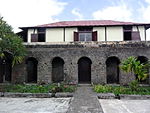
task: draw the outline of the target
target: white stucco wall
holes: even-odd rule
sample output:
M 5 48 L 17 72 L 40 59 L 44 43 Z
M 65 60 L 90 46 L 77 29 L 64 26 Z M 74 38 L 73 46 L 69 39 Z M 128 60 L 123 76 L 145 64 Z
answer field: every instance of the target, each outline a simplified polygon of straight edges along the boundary
M 73 42 L 74 40 L 74 32 L 77 32 L 77 28 L 65 28 L 65 41 L 68 42 Z
M 123 27 L 107 27 L 107 41 L 123 41 Z
M 64 28 L 47 28 L 46 31 L 46 42 L 64 42 Z M 107 41 L 123 41 L 123 27 L 121 26 L 117 26 L 119 27 L 106 27 Z M 74 41 L 74 32 L 77 32 L 77 28 L 75 27 L 73 28 L 65 28 L 65 42 L 70 42 Z M 105 27 L 93 27 L 93 31 L 97 31 L 97 35 L 98 35 L 97 37 L 98 41 L 105 41 Z M 140 32 L 141 40 L 144 41 L 145 39 L 145 31 L 144 26 L 138 26 Z M 35 29 L 28 29 L 28 42 L 31 42 L 31 34 L 36 33 L 37 33 L 37 29 L 33 30 Z M 132 31 L 137 31 L 137 27 L 135 26 L 134 25 Z
M 31 34 L 36 33 L 37 33 L 37 29 L 33 30 L 35 29 L 28 29 L 27 42 L 31 42 Z
M 64 41 L 63 37 L 64 39 L 64 33 L 62 32 L 64 32 L 63 28 L 47 28 L 46 31 L 46 42 L 62 42 Z
M 93 27 L 93 31 L 97 31 L 97 40 L 100 41 L 105 41 L 105 27 Z

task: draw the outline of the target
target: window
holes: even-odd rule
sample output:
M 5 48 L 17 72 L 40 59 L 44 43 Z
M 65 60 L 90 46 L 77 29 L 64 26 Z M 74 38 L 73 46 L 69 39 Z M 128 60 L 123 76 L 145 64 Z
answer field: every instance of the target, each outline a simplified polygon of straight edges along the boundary
M 45 42 L 45 28 L 39 28 L 38 31 L 38 42 Z
M 131 32 L 124 32 L 124 41 L 132 40 L 131 36 Z
M 38 28 L 37 30 L 37 34 L 33 33 L 35 34 L 31 34 L 31 42 L 45 42 L 45 28 Z
M 79 33 L 79 41 L 92 41 L 92 33 Z
M 78 32 L 74 32 L 74 41 L 97 41 L 97 31 L 93 31 L 95 32 L 91 31 L 94 29 L 91 27 L 79 27 L 78 30 Z
M 38 42 L 38 34 L 31 34 L 31 42 Z
M 133 31 L 132 28 L 132 26 L 125 26 L 123 27 L 124 33 L 124 41 L 135 40 L 141 40 L 140 35 L 140 33 L 137 25 L 136 28 L 137 26 L 137 31 Z
M 125 26 L 123 27 L 124 33 L 124 41 L 127 41 L 132 40 L 132 34 L 131 36 L 132 32 L 132 26 Z

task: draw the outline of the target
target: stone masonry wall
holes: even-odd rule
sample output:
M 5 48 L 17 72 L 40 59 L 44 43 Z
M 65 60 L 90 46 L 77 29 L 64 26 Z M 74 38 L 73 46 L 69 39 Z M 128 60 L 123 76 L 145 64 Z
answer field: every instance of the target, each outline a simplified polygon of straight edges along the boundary
M 62 43 L 58 44 L 46 43 L 35 43 L 29 44 L 27 43 L 25 44 L 28 50 L 28 54 L 26 58 L 26 59 L 29 57 L 33 57 L 37 59 L 38 63 L 38 70 L 37 74 L 38 78 L 38 82 L 52 83 L 52 62 L 53 58 L 58 57 L 62 58 L 64 61 L 64 73 L 66 80 L 67 78 L 69 82 L 76 84 L 78 83 L 78 60 L 83 57 L 87 57 L 92 61 L 91 70 L 91 82 L 97 84 L 97 83 L 104 84 L 105 84 L 107 79 L 106 76 L 106 61 L 108 57 L 114 56 L 118 58 L 121 61 L 125 59 L 130 56 L 144 56 L 150 59 L 150 42 L 98 42 L 73 42 L 69 43 Z M 26 70 L 26 64 L 25 62 L 13 68 L 12 77 L 13 82 L 25 82 L 27 73 Z M 135 79 L 134 75 L 128 75 L 120 71 L 119 78 L 119 83 L 122 84 L 128 84 L 131 80 Z

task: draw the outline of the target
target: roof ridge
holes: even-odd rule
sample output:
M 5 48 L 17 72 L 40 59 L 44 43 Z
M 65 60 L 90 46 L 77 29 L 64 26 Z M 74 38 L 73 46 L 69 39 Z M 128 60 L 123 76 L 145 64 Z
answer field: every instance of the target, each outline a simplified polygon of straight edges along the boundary
M 129 25 L 147 25 L 149 29 L 150 25 L 150 23 L 145 23 L 129 22 L 124 21 L 108 20 L 78 20 L 78 21 L 76 20 L 74 21 L 59 21 L 51 23 L 39 25 L 30 27 L 21 27 L 24 28 L 29 28 L 44 27 L 70 27 L 85 26 L 114 26 Z

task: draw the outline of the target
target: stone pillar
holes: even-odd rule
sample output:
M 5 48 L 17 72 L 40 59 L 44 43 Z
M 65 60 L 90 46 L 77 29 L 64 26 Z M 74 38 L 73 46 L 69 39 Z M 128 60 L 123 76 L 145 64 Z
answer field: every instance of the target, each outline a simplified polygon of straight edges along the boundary
M 38 62 L 37 76 L 38 82 L 38 83 L 42 83 L 40 84 L 45 83 L 47 84 L 52 82 L 52 78 L 51 80 L 52 76 L 52 66 L 50 62 L 46 60 L 42 59 L 42 60 Z
M 71 60 L 68 59 L 66 63 L 65 61 L 64 70 L 65 78 L 65 82 L 71 84 L 78 84 L 78 65 L 75 61 L 70 59 Z
M 129 73 L 123 72 L 121 69 L 120 74 L 120 84 L 123 85 L 128 85 L 131 81 L 135 80 L 135 76 L 134 73 Z
M 25 82 L 26 74 L 27 74 L 26 71 L 26 65 L 24 61 L 23 63 L 15 65 L 12 69 L 12 75 L 11 80 L 12 78 L 12 83 L 21 83 Z
M 95 84 L 105 84 L 106 82 L 106 68 L 105 64 L 104 64 L 97 62 L 93 62 L 91 66 L 91 82 Z

